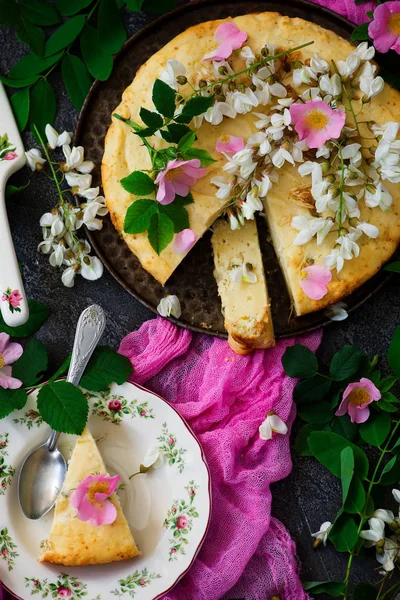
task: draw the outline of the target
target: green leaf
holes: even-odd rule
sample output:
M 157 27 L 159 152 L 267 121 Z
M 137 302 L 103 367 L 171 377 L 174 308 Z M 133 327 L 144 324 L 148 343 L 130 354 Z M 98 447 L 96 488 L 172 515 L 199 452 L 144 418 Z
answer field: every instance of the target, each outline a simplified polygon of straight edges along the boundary
M 34 134 L 34 125 L 36 126 L 41 136 L 45 137 L 45 127 L 48 123 L 53 124 L 56 114 L 56 99 L 54 91 L 51 85 L 47 80 L 43 79 L 37 84 L 33 88 L 31 92 L 30 115 L 30 127 Z
M 176 7 L 176 0 L 144 0 L 142 10 L 150 12 L 150 13 L 158 15 L 163 14 L 172 10 Z
M 328 536 L 334 545 L 337 551 L 342 552 L 349 552 L 354 547 L 358 540 L 358 528 L 354 518 L 346 514 L 342 514 L 336 519 Z
M 311 452 L 308 445 L 308 439 L 311 433 L 315 431 L 319 431 L 323 429 L 324 425 L 312 423 L 307 424 L 302 426 L 299 431 L 295 441 L 295 449 L 298 454 L 302 456 L 312 456 Z
M 67 373 L 71 361 L 72 353 L 70 352 L 65 360 L 56 372 L 56 373 L 49 378 L 49 382 L 54 381 L 66 373 Z
M 30 91 L 28 87 L 20 90 L 14 93 L 10 98 L 10 102 L 18 127 L 21 132 L 25 129 L 29 118 L 30 98 Z
M 330 376 L 336 381 L 342 381 L 349 378 L 355 374 L 360 366 L 361 356 L 359 349 L 353 346 L 345 345 L 333 357 L 330 367 Z
M 50 56 L 71 45 L 80 34 L 85 24 L 85 15 L 77 15 L 65 21 L 51 36 L 47 41 L 46 45 L 45 54 L 46 56 Z
M 92 84 L 92 80 L 86 67 L 82 60 L 76 56 L 67 53 L 62 62 L 62 72 L 64 83 L 72 104 L 77 110 L 80 110 Z
M 391 428 L 391 418 L 387 412 L 378 412 L 380 413 L 371 414 L 370 418 L 365 422 L 361 424 L 359 431 L 361 436 L 366 443 L 377 447 L 381 446 L 387 437 Z
M 156 79 L 153 86 L 152 93 L 152 97 L 153 103 L 159 113 L 166 117 L 171 118 L 174 116 L 175 110 L 175 100 L 176 94 L 174 90 L 164 82 L 160 79 Z
M 354 454 L 352 448 L 349 446 L 347 446 L 340 453 L 341 478 L 342 490 L 342 503 L 344 506 L 349 490 L 350 486 L 354 473 Z
M 32 53 L 24 56 L 12 67 L 8 73 L 8 77 L 12 79 L 22 79 L 42 73 L 55 64 L 62 56 L 62 51 L 52 56 L 41 58 Z
M 355 438 L 358 432 L 358 427 L 359 427 L 357 423 L 352 423 L 347 415 L 340 417 L 335 417 L 331 424 L 331 431 L 341 436 L 342 436 L 351 441 Z
M 212 106 L 213 106 L 215 97 L 212 95 L 210 96 L 195 96 L 188 101 L 184 106 L 181 113 L 175 120 L 176 122 L 181 123 L 189 123 L 193 117 L 200 115 L 204 113 Z
M 310 378 L 316 376 L 318 369 L 318 362 L 316 356 L 306 347 L 300 344 L 295 344 L 294 346 L 287 348 L 282 358 L 282 364 L 287 375 L 293 378 Z
M 87 400 L 81 390 L 76 387 L 71 383 L 64 381 L 58 381 L 56 382 L 50 382 L 39 390 L 37 401 L 37 406 L 40 413 L 43 418 L 51 427 L 57 431 L 71 434 L 80 435 L 85 427 L 87 421 L 89 409 Z
M 304 582 L 303 587 L 306 591 L 310 591 L 314 594 L 318 594 L 327 593 L 334 597 L 340 597 L 344 592 L 345 586 L 343 582 L 335 581 L 328 581 L 322 582 L 313 581 L 309 582 Z
M 378 387 L 382 394 L 389 391 L 397 381 L 397 377 L 390 376 L 383 379 L 379 382 Z
M 399 273 L 400 271 L 400 261 L 395 261 L 397 262 L 394 262 L 385 266 L 384 269 L 385 270 L 387 271 Z
M 2 76 L 0 76 L 0 81 L 5 85 L 9 87 L 17 89 L 32 85 L 33 84 L 37 82 L 40 76 L 38 75 L 34 75 L 36 76 L 28 77 L 23 79 L 15 80 Z
M 98 28 L 99 36 L 105 52 L 114 55 L 121 49 L 127 38 L 127 34 L 121 15 L 120 10 L 116 4 L 115 0 L 101 0 L 98 12 Z
M 346 500 L 344 504 L 344 510 L 349 513 L 354 514 L 359 514 L 363 510 L 365 505 L 366 495 L 364 487 L 361 481 L 357 475 L 354 475 L 352 479 Z
M 178 148 L 183 155 L 185 151 L 189 150 L 197 138 L 196 131 L 191 130 L 185 134 L 180 140 L 178 144 Z
M 178 233 L 185 229 L 187 229 L 190 227 L 189 222 L 189 217 L 186 209 L 182 205 L 176 204 L 174 202 L 168 205 L 159 205 L 159 211 L 167 215 L 172 222 L 174 226 L 174 232 Z
M 372 585 L 368 583 L 363 583 L 361 582 L 356 585 L 353 592 L 353 600 L 376 600 L 378 594 L 378 590 Z M 360 3 L 360 0 L 356 1 L 356 3 Z M 368 0 L 362 0 L 363 2 Z
M 128 9 L 134 12 L 140 12 L 142 9 L 142 7 L 144 0 L 126 0 L 126 4 Z
M 143 195 L 145 196 L 149 195 L 155 191 L 155 185 L 153 179 L 148 175 L 140 171 L 133 171 L 130 175 L 120 180 L 122 187 L 128 192 L 139 196 Z
M 128 358 L 120 354 L 105 345 L 96 349 L 85 371 L 80 384 L 83 387 L 91 391 L 106 391 L 111 383 L 116 383 L 120 385 L 126 382 L 132 373 L 132 366 Z
M 124 231 L 131 234 L 140 233 L 148 230 L 151 216 L 158 210 L 157 202 L 153 200 L 143 199 L 139 199 L 132 203 L 128 209 L 125 216 L 124 227 Z
M 294 399 L 296 404 L 300 405 L 308 403 L 317 403 L 327 396 L 331 387 L 331 382 L 330 380 L 319 375 L 316 375 L 315 377 L 298 382 L 295 387 L 294 392 Z
M 28 337 L 36 332 L 48 318 L 49 312 L 48 306 L 39 303 L 34 300 L 28 299 L 29 314 L 30 313 L 28 321 L 24 324 L 16 327 L 11 327 L 5 323 L 0 313 L 0 332 L 4 332 L 13 337 Z
M 167 130 L 161 130 L 161 134 L 163 138 L 169 143 L 178 144 L 181 138 L 192 130 L 186 125 L 182 124 L 171 123 L 173 124 L 168 125 Z
M 176 205 L 185 206 L 193 203 L 194 201 L 193 195 L 189 192 L 187 196 L 183 197 L 178 195 L 175 196 L 174 204 Z
M 335 433 L 326 431 L 322 432 L 312 432 L 308 441 L 310 449 L 317 460 L 332 472 L 338 479 L 341 475 L 340 453 L 343 449 L 348 446 L 353 450 L 355 466 L 355 470 L 360 478 L 364 479 L 367 477 L 369 465 L 367 457 L 363 451 L 343 437 Z
M 0 0 L 0 24 L 8 26 L 15 26 L 18 22 L 20 18 L 19 8 L 15 2 L 8 0 Z
M 18 194 L 29 186 L 30 182 L 28 181 L 27 183 L 20 186 L 16 186 L 11 184 L 7 184 L 5 192 L 6 198 L 7 200 L 12 197 L 18 195 Z
M 374 406 L 381 410 L 382 411 L 386 412 L 391 413 L 397 412 L 398 408 L 397 408 L 390 403 L 383 399 L 379 401 L 374 403 Z
M 352 33 L 351 39 L 352 43 L 354 41 L 360 41 L 367 40 L 369 39 L 368 32 L 368 27 L 369 23 L 363 23 L 363 24 L 356 26 Z
M 25 347 L 22 355 L 14 364 L 12 370 L 13 377 L 21 380 L 24 386 L 32 386 L 39 382 L 41 378 L 41 374 L 47 370 L 48 364 L 48 357 L 47 352 L 43 344 L 37 338 L 31 338 Z
M 192 147 L 187 150 L 183 153 L 185 159 L 188 160 L 196 158 L 200 160 L 201 167 L 206 167 L 216 162 L 211 156 L 208 151 Z
M 45 49 L 45 34 L 43 30 L 37 26 L 26 20 L 22 19 L 18 22 L 16 29 L 16 35 L 20 42 L 26 44 L 35 55 L 42 56 Z
M 392 340 L 389 346 L 388 353 L 388 361 L 391 368 L 397 377 L 400 377 L 400 326 L 397 326 Z
M 400 456 L 394 456 L 385 466 L 382 472 L 380 480 L 380 485 L 387 485 L 398 484 L 400 477 Z
M 60 21 L 59 15 L 54 5 L 42 0 L 24 0 L 19 3 L 21 14 L 22 12 L 23 17 L 27 19 L 36 25 L 43 26 L 49 26 L 58 24 Z
M 400 403 L 400 399 L 395 396 L 390 392 L 386 392 L 382 395 L 382 399 L 387 402 L 392 403 Z
M 298 416 L 302 418 L 305 421 L 312 423 L 328 423 L 332 419 L 334 415 L 331 408 L 330 404 L 327 402 L 322 402 L 317 405 L 309 404 L 311 405 L 301 405 L 298 410 Z
M 57 0 L 56 7 L 59 12 L 62 16 L 72 16 L 79 12 L 83 9 L 89 6 L 93 0 Z
M 86 25 L 80 37 L 80 42 L 82 55 L 88 70 L 93 77 L 102 81 L 104 81 L 108 79 L 112 71 L 113 65 L 113 60 L 112 55 L 104 51 L 104 49 L 99 37 L 98 31 L 90 26 Z
M 4 418 L 9 415 L 12 411 L 22 409 L 25 405 L 27 401 L 27 394 L 24 390 L 20 389 L 5 389 L 0 386 L 0 419 Z
M 162 127 L 164 122 L 160 114 L 150 111 L 143 107 L 140 110 L 140 117 L 144 124 L 153 129 L 156 130 Z
M 172 240 L 174 235 L 174 224 L 168 216 L 162 213 L 154 213 L 150 220 L 150 225 L 148 231 L 148 238 L 151 245 L 158 255 L 167 247 Z

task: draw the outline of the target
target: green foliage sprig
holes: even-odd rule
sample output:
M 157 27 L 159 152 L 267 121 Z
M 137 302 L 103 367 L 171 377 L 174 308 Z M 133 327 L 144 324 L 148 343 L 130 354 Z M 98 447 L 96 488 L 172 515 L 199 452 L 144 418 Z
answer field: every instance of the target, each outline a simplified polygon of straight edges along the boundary
M 160 14 L 174 8 L 177 0 L 57 0 L 53 3 L 46 0 L 0 0 L 0 24 L 14 27 L 18 40 L 29 47 L 30 53 L 22 57 L 19 62 L 12 67 L 6 76 L 0 76 L 0 80 L 6 85 L 17 90 L 10 99 L 20 131 L 24 131 L 29 122 L 31 129 L 34 123 L 42 136 L 46 123 L 53 123 L 56 115 L 56 96 L 49 77 L 54 70 L 61 67 L 63 80 L 72 104 L 76 109 L 80 109 L 94 79 L 107 80 L 113 68 L 113 57 L 122 47 L 127 38 L 127 34 L 120 11 L 124 6 L 131 11 L 147 10 L 155 14 Z
M 295 387 L 294 396 L 299 416 L 303 423 L 296 440 L 296 450 L 302 456 L 313 456 L 334 475 L 341 480 L 342 492 L 342 503 L 327 537 L 339 552 L 349 553 L 347 568 L 342 581 L 306 582 L 304 588 L 314 594 L 326 593 L 331 597 L 358 600 L 392 600 L 400 590 L 400 583 L 389 586 L 391 571 L 384 574 L 375 586 L 365 583 L 359 583 L 350 594 L 353 558 L 362 554 L 363 542 L 360 536 L 387 486 L 392 486 L 400 481 L 400 440 L 399 436 L 400 416 L 400 399 L 392 392 L 400 378 L 400 327 L 397 327 L 388 351 L 387 358 L 393 374 L 383 378 L 378 367 L 378 355 L 371 358 L 362 354 L 357 347 L 344 345 L 333 357 L 328 370 L 320 368 L 317 358 L 307 347 L 298 344 L 287 349 L 282 359 L 285 372 L 291 377 L 302 378 Z M 338 406 L 349 383 L 358 382 L 362 377 L 370 379 L 381 393 L 381 399 L 369 404 L 370 416 L 363 424 L 353 423 L 348 416 L 335 416 Z M 364 450 L 359 446 L 375 447 L 379 453 L 375 464 L 371 465 Z

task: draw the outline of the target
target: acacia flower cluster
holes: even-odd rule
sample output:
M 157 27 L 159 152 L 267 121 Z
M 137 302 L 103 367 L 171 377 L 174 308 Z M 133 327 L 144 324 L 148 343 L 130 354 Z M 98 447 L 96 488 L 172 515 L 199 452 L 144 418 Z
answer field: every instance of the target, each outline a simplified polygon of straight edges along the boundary
M 42 145 L 45 159 L 39 149 L 33 148 L 26 153 L 27 162 L 32 171 L 44 169 L 47 161 L 50 172 L 49 176 L 54 182 L 57 188 L 58 196 L 58 202 L 51 210 L 42 215 L 39 223 L 42 228 L 43 240 L 38 246 L 38 250 L 45 254 L 49 255 L 49 261 L 52 267 L 66 267 L 63 271 L 61 279 L 65 287 L 73 287 L 75 276 L 79 274 L 86 279 L 92 281 L 101 277 L 103 273 L 103 265 L 97 257 L 91 255 L 91 247 L 87 241 L 78 237 L 77 232 L 84 224 L 89 231 L 100 230 L 104 224 L 100 218 L 108 213 L 105 203 L 105 198 L 99 195 L 99 187 L 92 187 L 92 177 L 91 172 L 95 166 L 93 162 L 84 159 L 84 148 L 71 146 L 71 134 L 65 131 L 59 135 L 48 123 L 45 130 L 48 146 Z M 56 150 L 62 148 L 64 161 L 55 161 L 50 157 L 49 150 Z M 82 198 L 82 203 L 78 206 L 72 203 L 71 194 L 76 194 Z M 61 188 L 64 181 L 69 185 L 67 189 Z

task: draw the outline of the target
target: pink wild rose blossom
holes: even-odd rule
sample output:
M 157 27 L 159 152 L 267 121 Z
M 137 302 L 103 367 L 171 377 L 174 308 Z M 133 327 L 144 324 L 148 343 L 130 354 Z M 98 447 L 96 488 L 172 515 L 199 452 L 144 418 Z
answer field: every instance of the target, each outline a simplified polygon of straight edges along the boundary
M 57 590 L 58 596 L 62 598 L 67 598 L 71 597 L 72 593 L 72 592 L 70 589 L 63 586 L 60 586 Z
M 0 386 L 5 389 L 16 389 L 21 387 L 22 383 L 20 380 L 12 377 L 12 368 L 10 365 L 16 361 L 23 354 L 23 349 L 21 345 L 10 341 L 10 336 L 5 333 L 0 333 Z
M 11 306 L 15 308 L 19 307 L 22 299 L 22 296 L 18 290 L 15 290 L 10 293 L 8 297 L 8 301 Z
M 342 400 L 338 409 L 335 414 L 337 416 L 342 416 L 348 413 L 352 423 L 364 423 L 369 417 L 370 413 L 369 404 L 380 399 L 381 397 L 381 393 L 373 383 L 372 381 L 366 378 L 361 378 L 359 382 L 351 383 L 347 386 L 343 394 Z
M 240 30 L 233 22 L 226 22 L 218 26 L 214 35 L 214 40 L 220 44 L 211 54 L 205 56 L 203 60 L 221 61 L 230 57 L 233 51 L 240 48 L 247 39 L 247 33 Z
M 176 194 L 184 197 L 188 195 L 190 188 L 195 182 L 206 174 L 207 168 L 200 168 L 200 159 L 192 159 L 188 161 L 174 159 L 168 162 L 165 170 L 159 173 L 155 181 L 159 186 L 156 197 L 160 204 L 165 205 L 172 203 Z
M 180 254 L 186 254 L 193 246 L 197 240 L 197 237 L 191 229 L 187 228 L 176 234 L 174 242 L 174 252 Z
M 300 273 L 299 284 L 304 293 L 310 298 L 314 300 L 319 300 L 325 296 L 327 292 L 327 286 L 330 282 L 332 278 L 332 275 L 329 269 L 318 265 L 313 265 L 304 268 Z
M 292 104 L 290 107 L 291 122 L 299 136 L 299 140 L 304 140 L 309 148 L 318 148 L 330 139 L 339 137 L 345 123 L 345 112 L 337 109 L 333 109 L 322 100 L 313 99 L 302 104 Z
M 241 137 L 232 136 L 228 135 L 225 135 L 218 139 L 216 146 L 216 150 L 221 153 L 234 154 L 239 151 L 243 150 L 245 146 L 243 138 Z
M 91 475 L 87 477 L 80 483 L 71 496 L 71 505 L 78 510 L 77 517 L 82 521 L 86 521 L 91 525 L 97 526 L 106 524 L 110 524 L 115 521 L 117 514 L 114 504 L 108 499 L 116 489 L 120 480 L 120 474 L 112 477 L 102 474 L 98 475 Z
M 178 517 L 176 523 L 176 527 L 179 529 L 184 529 L 187 527 L 188 523 L 188 519 L 186 515 L 182 515 Z
M 392 1 L 383 3 L 377 6 L 374 12 L 372 21 L 368 27 L 368 34 L 373 40 L 374 45 L 377 50 L 382 53 L 386 53 L 391 49 L 400 54 L 400 2 L 396 1 Z

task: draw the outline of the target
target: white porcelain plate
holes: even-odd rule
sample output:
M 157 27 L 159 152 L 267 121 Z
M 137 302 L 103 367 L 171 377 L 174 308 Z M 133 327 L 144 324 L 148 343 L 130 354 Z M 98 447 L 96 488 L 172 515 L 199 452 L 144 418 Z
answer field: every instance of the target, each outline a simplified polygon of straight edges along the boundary
M 47 437 L 49 429 L 36 410 L 35 392 L 31 394 L 25 408 L 0 421 L 0 577 L 4 585 L 19 598 L 61 598 L 93 600 L 107 600 L 120 599 L 153 600 L 169 590 L 190 568 L 204 540 L 209 522 L 211 499 L 209 471 L 200 445 L 182 418 L 166 401 L 139 386 L 128 383 L 120 386 L 115 385 L 106 393 L 88 393 L 91 410 L 89 425 L 111 475 L 120 474 L 122 483 L 119 493 L 123 509 L 142 554 L 138 558 L 107 565 L 73 568 L 37 563 L 40 541 L 48 537 L 52 520 L 52 512 L 38 521 L 32 521 L 25 518 L 19 506 L 17 496 L 17 479 L 19 467 L 24 456 Z M 136 476 L 130 481 L 129 476 L 137 471 L 147 451 L 157 445 L 165 458 L 163 467 Z M 74 446 L 75 436 L 63 435 L 60 442 L 60 449 L 68 459 Z

